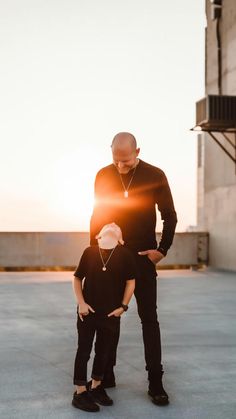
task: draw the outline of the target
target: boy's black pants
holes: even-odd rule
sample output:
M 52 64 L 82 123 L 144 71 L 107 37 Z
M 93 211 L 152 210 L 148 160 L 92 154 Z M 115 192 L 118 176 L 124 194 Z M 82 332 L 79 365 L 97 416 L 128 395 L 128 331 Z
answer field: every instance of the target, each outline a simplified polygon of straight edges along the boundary
M 75 385 L 86 385 L 87 381 L 87 363 L 90 357 L 90 356 L 95 335 L 96 333 L 95 354 L 93 364 L 91 377 L 96 380 L 102 380 L 106 366 L 107 365 L 112 344 L 119 331 L 120 321 L 120 317 L 116 317 L 112 316 L 110 318 L 103 314 L 90 313 L 86 316 L 83 316 L 83 322 L 77 313 L 77 316 L 78 345 L 74 367 L 74 379 L 73 381 Z

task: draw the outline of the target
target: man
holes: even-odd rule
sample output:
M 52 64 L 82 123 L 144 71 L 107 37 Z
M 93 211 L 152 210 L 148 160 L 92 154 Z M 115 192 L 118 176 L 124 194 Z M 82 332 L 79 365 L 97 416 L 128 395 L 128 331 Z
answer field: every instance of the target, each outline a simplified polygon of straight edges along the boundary
M 138 270 L 135 292 L 138 310 L 142 325 L 145 359 L 148 372 L 149 386 L 148 393 L 154 403 L 158 405 L 165 405 L 169 403 L 168 396 L 163 387 L 162 382 L 163 370 L 161 360 L 161 347 L 160 330 L 157 315 L 156 303 L 157 299 L 156 280 L 156 270 L 155 266 L 166 254 L 172 243 L 177 220 L 171 193 L 165 174 L 162 170 L 143 161 L 138 158 L 140 150 L 137 146 L 136 139 L 132 134 L 125 132 L 120 132 L 114 138 L 111 146 L 114 163 L 100 170 L 97 174 L 95 182 L 95 205 L 90 224 L 91 245 L 96 243 L 96 236 L 104 224 L 114 222 L 120 226 L 125 244 L 134 254 Z M 109 363 L 106 370 L 103 385 L 107 387 L 115 386 L 115 380 L 113 370 L 116 358 L 116 351 L 119 335 L 117 335 Z M 156 225 L 156 204 L 161 214 L 163 222 L 162 235 L 157 248 L 155 229 Z

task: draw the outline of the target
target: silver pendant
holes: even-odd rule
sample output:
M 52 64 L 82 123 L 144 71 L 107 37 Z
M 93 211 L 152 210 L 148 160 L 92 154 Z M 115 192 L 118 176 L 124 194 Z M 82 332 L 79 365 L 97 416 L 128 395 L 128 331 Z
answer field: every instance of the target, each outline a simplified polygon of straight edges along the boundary
M 102 269 L 104 271 L 106 271 L 106 267 L 104 265 Z
M 126 189 L 124 192 L 124 197 L 127 198 L 128 198 L 128 191 Z

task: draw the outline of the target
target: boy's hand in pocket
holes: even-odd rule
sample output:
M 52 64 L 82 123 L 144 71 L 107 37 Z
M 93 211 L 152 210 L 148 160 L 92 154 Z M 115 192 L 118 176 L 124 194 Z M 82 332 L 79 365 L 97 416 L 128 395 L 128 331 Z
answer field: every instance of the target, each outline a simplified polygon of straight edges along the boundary
M 119 317 L 124 313 L 124 309 L 121 307 L 118 308 L 114 310 L 110 313 L 109 312 L 108 317 L 115 316 L 115 317 Z

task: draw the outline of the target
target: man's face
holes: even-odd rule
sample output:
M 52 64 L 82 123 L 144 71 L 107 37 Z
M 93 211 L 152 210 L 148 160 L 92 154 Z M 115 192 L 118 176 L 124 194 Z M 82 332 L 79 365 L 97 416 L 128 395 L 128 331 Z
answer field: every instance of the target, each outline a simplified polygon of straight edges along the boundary
M 126 148 L 122 149 L 112 149 L 113 161 L 114 165 L 116 166 L 119 173 L 121 174 L 125 174 L 129 172 L 130 170 L 134 168 L 137 162 L 137 157 L 139 153 L 139 149 L 135 150 L 131 150 L 130 148 Z

